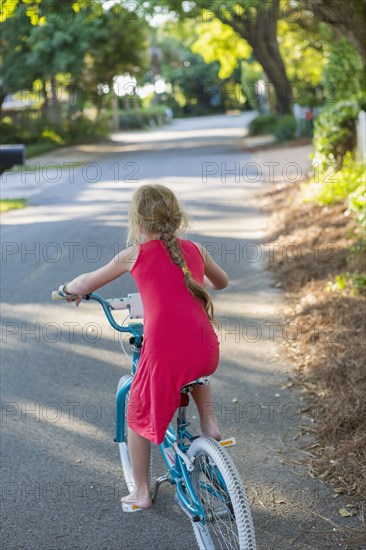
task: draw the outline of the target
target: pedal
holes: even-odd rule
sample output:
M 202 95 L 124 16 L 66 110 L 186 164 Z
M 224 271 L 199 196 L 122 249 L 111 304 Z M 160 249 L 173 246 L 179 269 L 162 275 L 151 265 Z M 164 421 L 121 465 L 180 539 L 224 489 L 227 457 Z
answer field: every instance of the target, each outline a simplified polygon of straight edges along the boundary
M 222 440 L 219 441 L 220 446 L 225 447 L 234 446 L 236 445 L 236 441 L 235 437 L 230 437 L 232 438 L 229 438 Z
M 122 501 L 122 508 L 124 512 L 130 512 L 128 513 L 140 511 L 145 510 L 133 504 L 126 503 Z

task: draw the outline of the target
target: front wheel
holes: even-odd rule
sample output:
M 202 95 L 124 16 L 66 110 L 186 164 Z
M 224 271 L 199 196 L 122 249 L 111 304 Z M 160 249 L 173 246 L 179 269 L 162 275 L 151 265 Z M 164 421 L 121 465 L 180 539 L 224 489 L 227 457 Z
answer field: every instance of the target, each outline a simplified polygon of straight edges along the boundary
M 253 523 L 249 504 L 238 472 L 229 455 L 214 439 L 203 436 L 193 441 L 188 451 L 188 456 L 194 460 L 194 469 L 191 474 L 192 485 L 205 513 L 205 521 L 197 522 L 192 524 L 200 550 L 212 550 L 219 548 L 234 550 L 255 550 L 256 546 Z
M 119 447 L 121 463 L 125 481 L 129 492 L 133 492 L 135 485 L 133 477 L 128 447 L 128 440 L 127 417 L 127 412 L 129 396 L 130 392 L 128 391 L 122 404 L 123 408 L 122 414 L 124 419 L 123 442 L 118 443 Z M 121 387 L 125 385 L 128 380 L 130 379 L 130 375 L 124 375 L 119 381 L 117 389 L 117 396 Z

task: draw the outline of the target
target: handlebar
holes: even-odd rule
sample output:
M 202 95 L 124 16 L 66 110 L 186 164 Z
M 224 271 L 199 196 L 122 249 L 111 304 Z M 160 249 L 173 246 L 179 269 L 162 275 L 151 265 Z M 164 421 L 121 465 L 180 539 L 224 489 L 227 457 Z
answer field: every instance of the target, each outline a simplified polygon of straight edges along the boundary
M 101 305 L 109 323 L 116 330 L 120 332 L 129 333 L 136 337 L 141 338 L 143 333 L 143 326 L 141 322 L 133 322 L 126 326 L 119 325 L 114 318 L 111 312 L 115 310 L 130 309 L 132 300 L 134 295 L 129 295 L 129 297 L 120 299 L 121 298 L 107 300 L 95 292 L 87 295 L 83 295 L 81 299 L 89 301 L 92 300 L 97 302 Z M 52 300 L 66 300 L 67 296 L 61 291 L 52 291 Z

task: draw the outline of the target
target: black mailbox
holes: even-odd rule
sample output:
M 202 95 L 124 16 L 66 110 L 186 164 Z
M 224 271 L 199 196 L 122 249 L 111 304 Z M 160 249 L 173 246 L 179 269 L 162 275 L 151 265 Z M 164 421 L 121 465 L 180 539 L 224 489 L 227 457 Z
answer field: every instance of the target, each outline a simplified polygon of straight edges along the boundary
M 23 165 L 25 161 L 25 146 L 22 144 L 15 144 L 13 145 L 0 145 L 0 173 L 2 173 L 6 170 L 10 169 L 13 165 Z

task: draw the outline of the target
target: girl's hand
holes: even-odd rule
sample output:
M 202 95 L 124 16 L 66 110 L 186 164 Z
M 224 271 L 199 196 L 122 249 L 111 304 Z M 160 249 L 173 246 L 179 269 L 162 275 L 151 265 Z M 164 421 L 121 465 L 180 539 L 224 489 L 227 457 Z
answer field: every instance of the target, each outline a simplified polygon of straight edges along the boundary
M 73 294 L 69 292 L 68 291 L 66 287 L 67 287 L 67 282 L 66 284 L 60 285 L 59 289 L 57 290 L 64 295 L 67 302 L 75 302 L 76 306 L 78 307 L 82 299 L 82 294 Z
M 74 301 L 77 308 L 82 300 L 82 295 L 77 295 L 77 297 L 75 300 L 71 300 L 69 301 Z

